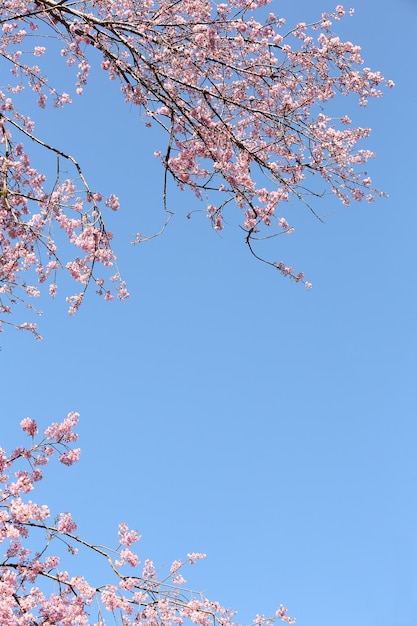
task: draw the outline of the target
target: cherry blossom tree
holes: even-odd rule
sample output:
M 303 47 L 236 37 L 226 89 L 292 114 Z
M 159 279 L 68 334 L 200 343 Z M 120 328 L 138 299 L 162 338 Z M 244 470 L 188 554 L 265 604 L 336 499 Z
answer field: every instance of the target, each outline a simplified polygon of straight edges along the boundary
M 117 267 L 111 234 L 106 226 L 106 212 L 120 208 L 116 194 L 105 197 L 89 182 L 86 167 L 60 145 L 52 145 L 36 133 L 36 108 L 70 106 L 72 89 L 80 97 L 94 68 L 104 72 L 119 88 L 124 101 L 139 108 L 145 127 L 159 126 L 165 131 L 166 143 L 154 149 L 164 171 L 163 206 L 167 216 L 160 232 L 145 236 L 138 234 L 134 244 L 161 234 L 176 211 L 168 196 L 168 180 L 192 192 L 215 230 L 223 229 L 228 214 L 239 213 L 245 242 L 252 254 L 296 282 L 312 286 L 283 261 L 271 261 L 260 253 L 261 240 L 294 232 L 284 214 L 289 199 L 296 198 L 320 219 L 314 206 L 326 192 L 334 195 L 346 206 L 353 200 L 370 202 L 380 194 L 363 168 L 373 153 L 357 145 L 371 130 L 354 126 L 343 111 L 336 119 L 325 106 L 339 94 L 356 97 L 360 106 L 394 84 L 363 65 L 359 47 L 339 39 L 332 31 L 333 24 L 346 15 L 341 5 L 312 24 L 301 23 L 288 27 L 282 17 L 265 11 L 266 0 L 229 0 L 229 4 L 200 0 L 6 0 L 0 4 L 0 50 L 3 70 L 0 94 L 0 330 L 6 324 L 38 334 L 34 322 L 15 322 L 15 307 L 21 302 L 34 311 L 31 299 L 40 296 L 43 284 L 56 295 L 58 271 L 65 270 L 79 284 L 78 293 L 67 296 L 70 314 L 76 313 L 90 284 L 106 299 L 126 298 L 129 294 Z M 141 537 L 121 522 L 114 551 L 79 536 L 76 523 L 68 512 L 53 514 L 46 505 L 34 502 L 31 495 L 53 456 L 68 467 L 78 460 L 81 451 L 75 447 L 78 415 L 72 412 L 60 423 L 51 425 L 40 437 L 36 421 L 26 417 L 20 424 L 30 443 L 8 452 L 0 448 L 0 619 L 2 626 L 60 626 L 111 623 L 174 626 L 186 624 L 233 626 L 234 613 L 186 587 L 185 568 L 205 556 L 192 552 L 161 574 L 150 560 L 141 561 L 132 547 Z M 98 560 L 99 581 L 88 581 L 80 574 L 77 563 L 78 550 Z M 68 93 L 59 90 L 47 77 L 51 54 L 68 74 Z M 271 618 L 256 615 L 255 626 L 269 626 L 276 620 L 294 623 L 282 605 Z M 51 177 L 43 162 L 31 165 L 41 151 L 55 159 L 57 172 Z M 35 106 L 24 112 L 18 105 L 23 92 L 34 98 Z M 57 245 L 62 232 L 69 242 L 63 249 Z
M 38 425 L 33 419 L 25 418 L 21 423 L 22 429 L 30 439 L 28 447 L 19 447 L 8 454 L 0 447 L 0 541 L 4 553 L 0 560 L 0 623 L 4 626 L 80 626 L 91 624 L 102 626 L 107 623 L 136 624 L 143 626 L 181 626 L 189 622 L 200 626 L 232 626 L 235 620 L 233 612 L 187 588 L 183 573 L 186 565 L 192 565 L 206 555 L 199 553 L 190 553 L 184 560 L 175 560 L 165 574 L 158 573 L 152 561 L 147 558 L 142 565 L 132 546 L 141 536 L 124 523 L 119 524 L 116 549 L 111 550 L 82 539 L 77 533 L 77 525 L 68 511 L 52 517 L 47 505 L 34 503 L 29 497 L 36 484 L 43 479 L 43 471 L 53 456 L 68 467 L 79 459 L 80 449 L 73 446 L 78 437 L 74 430 L 78 420 L 78 413 L 71 413 L 60 423 L 55 423 L 46 429 L 42 438 L 38 436 Z M 93 584 L 72 570 L 77 570 L 77 552 L 88 550 L 90 558 L 98 558 L 97 569 L 99 580 Z M 283 606 L 279 606 L 275 614 L 269 620 L 259 614 L 254 621 L 254 626 L 269 626 L 276 620 L 294 623 Z M 59 546 L 64 546 L 67 554 L 66 563 L 60 553 Z
M 284 18 L 260 9 L 268 0 L 232 0 L 228 3 L 215 3 L 210 0 L 8 0 L 0 5 L 0 47 L 4 79 L 0 92 L 0 264 L 0 313 L 4 323 L 9 323 L 16 304 L 23 301 L 31 308 L 32 298 L 39 296 L 42 282 L 48 285 L 51 296 L 56 295 L 58 270 L 65 269 L 80 286 L 78 293 L 67 297 L 70 315 L 78 309 L 91 282 L 105 299 L 129 297 L 118 269 L 105 219 L 106 211 L 119 209 L 117 195 L 105 198 L 88 183 L 86 169 L 62 146 L 50 145 L 35 133 L 36 105 L 30 109 L 30 117 L 15 104 L 21 92 L 32 93 L 38 106 L 64 107 L 72 103 L 69 93 L 58 91 L 48 79 L 48 53 L 62 57 L 63 71 L 68 71 L 68 91 L 81 95 L 92 71 L 104 71 L 120 89 L 122 99 L 140 109 L 145 127 L 158 125 L 166 132 L 166 146 L 155 146 L 155 154 L 165 171 L 163 203 L 168 223 L 175 211 L 166 192 L 169 177 L 181 188 L 191 190 L 217 231 L 223 229 L 225 215 L 240 212 L 244 240 L 252 253 L 295 281 L 312 286 L 284 262 L 262 258 L 259 240 L 294 232 L 283 213 L 289 200 L 296 197 L 317 216 L 315 205 L 325 193 L 333 194 L 346 206 L 353 200 L 372 202 L 378 193 L 363 167 L 373 152 L 357 146 L 371 131 L 367 128 L 355 127 L 343 111 L 337 119 L 328 113 L 325 105 L 338 94 L 351 95 L 364 107 L 369 99 L 382 96 L 381 87 L 394 84 L 363 65 L 359 47 L 332 34 L 332 24 L 346 15 L 340 4 L 333 13 L 323 13 L 315 23 L 287 26 Z M 35 144 L 57 158 L 56 175 L 48 179 L 38 165 L 32 166 L 29 149 Z M 68 260 L 57 246 L 57 233 L 63 231 L 70 242 Z M 35 323 L 12 323 L 17 327 L 37 332 Z M 151 238 L 138 234 L 135 243 Z

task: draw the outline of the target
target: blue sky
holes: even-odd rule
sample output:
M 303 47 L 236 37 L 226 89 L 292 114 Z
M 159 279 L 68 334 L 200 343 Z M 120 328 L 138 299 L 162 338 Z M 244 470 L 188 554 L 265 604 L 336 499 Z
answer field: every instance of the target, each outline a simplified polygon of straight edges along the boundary
M 80 411 L 81 462 L 73 469 L 57 468 L 40 487 L 38 497 L 56 511 L 70 510 L 80 524 L 80 533 L 98 543 L 113 544 L 118 522 L 124 520 L 141 531 L 140 558 L 152 557 L 159 567 L 192 551 L 206 551 L 208 558 L 188 572 L 189 584 L 238 611 L 238 621 L 248 624 L 257 612 L 270 613 L 282 602 L 303 626 L 407 626 L 416 623 L 417 608 L 416 299 L 415 286 L 417 220 L 412 186 L 416 173 L 416 132 L 415 31 L 417 24 L 417 3 L 413 0 L 357 0 L 355 16 L 338 24 L 340 35 L 362 46 L 365 63 L 395 81 L 396 89 L 361 111 L 342 99 L 340 112 L 373 129 L 369 145 L 378 155 L 368 168 L 374 179 L 390 196 L 371 205 L 356 204 L 347 209 L 326 198 L 316 209 L 327 218 L 324 226 L 299 206 L 289 207 L 285 217 L 297 226 L 295 235 L 273 241 L 275 255 L 303 271 L 314 286 L 309 293 L 250 257 L 239 230 L 212 231 L 203 213 L 187 221 L 183 215 L 195 206 L 193 197 L 172 190 L 171 203 L 178 213 L 163 237 L 133 249 L 127 244 L 136 230 L 150 233 L 161 224 L 162 172 L 151 154 L 163 144 L 159 135 L 143 128 L 137 112 L 122 104 L 114 87 L 97 76 L 84 96 L 65 111 L 36 111 L 38 132 L 57 140 L 81 161 L 96 189 L 119 194 L 123 204 L 119 214 L 110 216 L 120 268 L 132 294 L 129 302 L 105 303 L 92 293 L 76 317 L 68 318 L 62 290 L 56 301 L 44 301 L 40 345 L 24 334 L 9 331 L 1 336 L 2 396 L 1 446 L 17 446 L 20 419 L 30 415 L 43 425 L 60 420 L 71 410 Z M 335 7 L 326 0 L 273 1 L 272 9 L 289 21 L 308 21 Z M 92 562 L 81 566 L 96 575 Z

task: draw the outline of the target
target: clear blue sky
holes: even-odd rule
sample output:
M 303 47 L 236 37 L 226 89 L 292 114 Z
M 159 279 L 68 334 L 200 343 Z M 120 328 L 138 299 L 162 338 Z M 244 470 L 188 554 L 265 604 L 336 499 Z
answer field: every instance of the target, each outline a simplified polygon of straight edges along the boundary
M 67 111 L 38 111 L 38 129 L 79 158 L 95 188 L 119 194 L 123 205 L 118 215 L 110 215 L 120 267 L 132 295 L 126 303 L 105 303 L 91 294 L 77 317 L 68 318 L 63 297 L 42 303 L 41 345 L 24 334 L 9 331 L 1 337 L 2 396 L 1 445 L 11 447 L 18 443 L 19 420 L 29 415 L 45 426 L 74 410 L 80 411 L 81 463 L 69 470 L 60 467 L 40 488 L 38 497 L 57 511 L 70 510 L 80 525 L 80 533 L 98 543 L 113 544 L 118 521 L 124 520 L 141 531 L 140 557 L 152 557 L 159 567 L 192 551 L 206 551 L 208 558 L 189 572 L 189 584 L 238 611 L 238 620 L 248 624 L 257 612 L 270 613 L 282 602 L 303 626 L 409 626 L 417 620 L 417 580 L 416 241 L 417 223 L 415 205 L 417 91 L 415 77 L 416 0 L 356 0 L 356 14 L 336 27 L 341 36 L 362 46 L 365 63 L 395 81 L 396 89 L 361 111 L 342 98 L 340 111 L 374 130 L 369 145 L 378 154 L 368 171 L 391 198 L 344 209 L 328 198 L 315 208 L 327 218 L 324 226 L 298 206 L 290 207 L 285 216 L 298 227 L 293 237 L 274 241 L 274 255 L 304 271 L 314 288 L 309 293 L 251 258 L 238 231 L 228 229 L 218 236 L 201 213 L 186 221 L 184 214 L 195 206 L 193 197 L 173 192 L 170 199 L 178 214 L 164 236 L 138 248 L 128 246 L 132 232 L 152 232 L 161 222 L 161 170 L 151 154 L 163 145 L 160 136 L 144 129 L 135 110 L 121 104 L 116 87 L 99 78 Z M 327 0 L 302 0 L 282 3 L 274 0 L 272 10 L 292 21 L 313 19 L 336 4 Z

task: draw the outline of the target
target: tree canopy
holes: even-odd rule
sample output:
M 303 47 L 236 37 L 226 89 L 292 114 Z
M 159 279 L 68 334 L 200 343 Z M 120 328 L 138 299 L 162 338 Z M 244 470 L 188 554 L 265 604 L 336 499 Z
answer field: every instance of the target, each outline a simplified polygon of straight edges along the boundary
M 224 216 L 238 210 L 245 241 L 253 254 L 278 269 L 283 274 L 310 287 L 302 272 L 296 273 L 288 263 L 263 257 L 260 240 L 294 232 L 285 213 L 288 201 L 296 197 L 318 217 L 316 206 L 323 194 L 332 193 L 345 205 L 364 199 L 370 203 L 378 194 L 363 166 L 374 153 L 357 145 L 371 133 L 369 128 L 356 127 L 343 111 L 337 118 L 326 112 L 326 104 L 339 94 L 356 96 L 361 107 L 371 98 L 382 96 L 381 87 L 394 84 L 363 65 L 359 46 L 339 39 L 332 31 L 333 24 L 346 15 L 340 4 L 332 14 L 323 13 L 316 23 L 287 26 L 284 18 L 260 9 L 266 2 L 241 0 L 217 4 L 207 0 L 187 0 L 148 2 L 133 0 L 75 2 L 47 0 L 32 2 L 9 0 L 0 6 L 2 64 L 9 77 L 0 90 L 1 179 L 0 184 L 0 309 L 3 322 L 37 333 L 34 322 L 16 323 L 12 315 L 16 304 L 23 301 L 32 309 L 32 298 L 40 295 L 39 283 L 47 283 L 51 297 L 56 295 L 58 270 L 65 269 L 79 285 L 78 293 L 67 295 L 70 315 L 79 308 L 89 283 L 94 282 L 98 293 L 108 299 L 129 297 L 116 263 L 115 251 L 111 247 L 112 234 L 106 227 L 106 211 L 119 209 L 117 190 L 106 199 L 88 178 L 88 163 L 81 164 L 60 145 L 51 145 L 36 133 L 36 105 L 22 112 L 15 102 L 23 91 L 31 93 L 40 108 L 70 106 L 72 90 L 81 95 L 92 71 L 104 71 L 120 90 L 122 99 L 140 108 L 145 126 L 158 125 L 166 132 L 166 150 L 155 153 L 165 171 L 163 200 L 168 222 L 176 210 L 167 197 L 167 181 L 170 176 L 181 189 L 190 189 L 201 202 L 215 230 L 224 229 Z M 34 143 L 57 158 L 56 176 L 47 178 L 40 163 L 31 164 L 31 148 Z M 51 57 L 68 70 L 68 92 L 59 92 L 47 78 Z M 66 233 L 72 253 L 66 259 L 57 245 L 56 232 Z M 136 243 L 147 239 L 138 233 Z M 68 177 L 68 163 L 73 169 Z

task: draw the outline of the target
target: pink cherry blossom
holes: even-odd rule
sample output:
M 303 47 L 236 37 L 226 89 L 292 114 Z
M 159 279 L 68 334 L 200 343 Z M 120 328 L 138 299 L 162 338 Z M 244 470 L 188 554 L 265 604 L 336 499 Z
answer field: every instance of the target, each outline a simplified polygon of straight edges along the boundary
M 38 429 L 36 421 L 31 419 L 28 417 L 21 421 L 20 425 L 23 431 L 32 436 L 38 434 Z
M 188 553 L 187 556 L 191 565 L 198 561 L 199 560 L 206 558 L 206 554 L 202 553 Z

